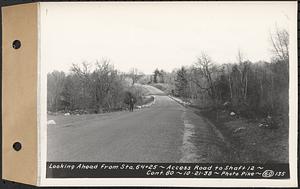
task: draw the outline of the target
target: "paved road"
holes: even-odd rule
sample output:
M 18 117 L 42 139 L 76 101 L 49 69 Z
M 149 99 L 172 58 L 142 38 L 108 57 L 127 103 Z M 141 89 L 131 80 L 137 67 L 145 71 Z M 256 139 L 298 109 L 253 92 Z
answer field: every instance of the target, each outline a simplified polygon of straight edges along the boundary
M 47 161 L 69 161 L 130 162 L 207 162 L 215 161 L 213 156 L 221 155 L 217 142 L 222 143 L 222 138 L 205 120 L 167 96 L 163 96 L 161 91 L 148 87 L 152 94 L 155 93 L 160 95 L 155 95 L 155 103 L 149 108 L 137 109 L 133 112 L 117 112 L 100 115 L 91 115 L 82 119 L 80 118 L 87 115 L 73 116 L 66 116 L 62 119 L 69 119 L 74 121 L 70 122 L 63 120 L 57 120 L 58 125 L 48 125 L 48 146 Z

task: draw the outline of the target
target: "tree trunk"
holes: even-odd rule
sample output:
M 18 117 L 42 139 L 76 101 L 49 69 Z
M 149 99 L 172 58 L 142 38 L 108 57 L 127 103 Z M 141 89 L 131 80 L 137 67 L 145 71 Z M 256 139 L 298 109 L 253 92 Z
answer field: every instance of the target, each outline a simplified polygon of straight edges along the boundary
M 247 74 L 246 72 L 245 78 L 245 82 L 244 95 L 244 100 L 248 99 L 247 98 L 247 94 L 248 82 Z
M 232 92 L 231 79 L 230 73 L 229 72 L 229 77 L 228 78 L 229 82 L 230 94 L 230 100 L 232 101 L 233 96 Z

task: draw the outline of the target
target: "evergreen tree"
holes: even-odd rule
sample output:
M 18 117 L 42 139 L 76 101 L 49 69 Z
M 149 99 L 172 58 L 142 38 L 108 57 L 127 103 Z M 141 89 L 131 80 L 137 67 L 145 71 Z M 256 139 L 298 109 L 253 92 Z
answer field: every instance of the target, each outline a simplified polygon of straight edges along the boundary
M 188 81 L 187 77 L 188 79 L 187 71 L 183 66 L 181 69 L 177 71 L 176 75 L 175 84 L 175 95 L 180 97 L 187 98 L 189 96 L 188 93 Z
M 159 70 L 157 69 L 156 68 L 154 72 L 153 81 L 154 83 L 158 83 L 158 77 L 160 74 Z

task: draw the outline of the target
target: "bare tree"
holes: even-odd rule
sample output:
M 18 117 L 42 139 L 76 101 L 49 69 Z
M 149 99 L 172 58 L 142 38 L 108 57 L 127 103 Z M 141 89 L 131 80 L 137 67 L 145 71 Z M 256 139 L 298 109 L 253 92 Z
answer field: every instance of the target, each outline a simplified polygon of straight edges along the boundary
M 245 55 L 241 49 L 239 47 L 237 56 L 236 59 L 237 57 L 237 62 L 240 63 L 244 62 L 245 58 Z
M 232 66 L 229 64 L 225 64 L 226 68 L 227 68 L 228 82 L 230 93 L 230 99 L 232 102 L 233 94 L 232 86 L 231 71 L 230 70 Z
M 237 61 L 238 61 L 239 66 L 237 67 L 239 72 L 240 72 L 240 76 L 241 90 L 241 95 L 244 100 L 246 100 L 247 96 L 248 80 L 249 65 L 249 61 L 245 61 L 245 53 L 243 53 L 241 49 L 238 49 Z
M 277 25 L 274 33 L 270 32 L 270 39 L 273 48 L 272 51 L 275 55 L 275 56 L 281 60 L 288 62 L 289 58 L 289 34 L 287 30 L 283 28 L 278 28 Z
M 216 71 L 217 73 L 217 68 L 213 66 L 212 60 L 211 59 L 206 53 L 202 52 L 200 58 L 199 56 L 195 67 L 197 71 L 200 78 L 197 82 L 195 79 L 190 80 L 193 82 L 202 90 L 206 91 L 212 100 L 215 106 L 217 103 L 217 96 L 216 89 L 212 76 L 213 72 Z
M 132 84 L 133 86 L 136 82 L 137 83 L 138 80 L 144 76 L 145 75 L 141 72 L 139 72 L 137 68 L 131 68 L 129 72 L 129 76 L 132 80 Z
M 59 107 L 59 103 L 64 86 L 65 82 L 65 74 L 64 72 L 54 71 L 51 73 L 47 74 L 47 78 L 48 82 L 47 87 L 48 94 L 47 95 L 48 105 L 51 110 L 57 111 Z
M 80 86 L 82 86 L 78 89 L 79 94 L 83 95 L 81 96 L 81 100 L 82 99 L 80 104 L 86 109 L 88 106 L 88 102 L 89 92 L 91 87 L 90 72 L 90 64 L 86 62 L 82 62 L 82 64 L 81 65 L 73 64 L 72 63 L 71 72 L 75 74 L 75 75 L 80 81 Z

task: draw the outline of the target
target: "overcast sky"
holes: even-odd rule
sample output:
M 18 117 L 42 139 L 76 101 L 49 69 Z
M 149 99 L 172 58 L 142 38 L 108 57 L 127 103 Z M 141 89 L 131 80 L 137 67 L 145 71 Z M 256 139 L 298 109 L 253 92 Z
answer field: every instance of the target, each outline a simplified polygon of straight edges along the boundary
M 147 74 L 152 73 L 156 67 L 170 72 L 175 68 L 193 64 L 203 50 L 217 63 L 235 62 L 239 47 L 250 61 L 264 60 L 269 61 L 271 56 L 270 50 L 269 31 L 274 30 L 275 26 L 288 28 L 290 23 L 289 18 L 295 16 L 295 2 L 288 2 L 284 3 L 276 2 L 261 3 L 257 2 L 243 3 L 229 3 L 219 2 L 207 3 L 203 2 L 197 3 L 188 3 L 44 3 L 41 8 L 42 22 L 42 60 L 47 66 L 47 73 L 57 69 L 68 72 L 72 64 L 84 61 L 93 63 L 104 58 L 110 59 L 112 64 L 119 70 L 127 72 L 130 68 L 134 67 Z

